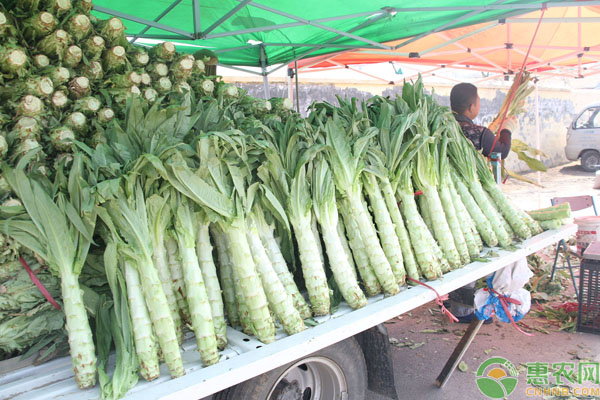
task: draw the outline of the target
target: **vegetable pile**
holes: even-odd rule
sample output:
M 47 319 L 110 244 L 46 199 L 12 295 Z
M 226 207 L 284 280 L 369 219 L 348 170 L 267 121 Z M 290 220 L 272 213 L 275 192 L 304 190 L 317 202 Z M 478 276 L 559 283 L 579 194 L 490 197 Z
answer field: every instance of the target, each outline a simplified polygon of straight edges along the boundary
M 289 99 L 256 100 L 236 87 L 204 73 L 205 54 L 178 55 L 169 41 L 147 50 L 128 44 L 120 19 L 98 20 L 90 15 L 90 0 L 19 0 L 0 8 L 0 46 L 2 162 L 0 225 L 5 236 L 37 256 L 54 276 L 55 285 L 59 285 L 76 381 L 81 388 L 94 386 L 98 378 L 104 398 L 121 398 L 142 377 L 147 380 L 157 379 L 162 358 L 174 379 L 185 374 L 180 349 L 185 329 L 193 330 L 204 366 L 219 362 L 219 351 L 227 345 L 227 326 L 240 329 L 266 343 L 274 341 L 278 324 L 290 335 L 305 330 L 305 318 L 331 313 L 332 299 L 339 295 L 354 309 L 367 305 L 367 296 L 395 294 L 418 279 L 433 280 L 476 259 L 485 245 L 507 247 L 542 230 L 535 220 L 511 204 L 499 190 L 485 161 L 464 136 L 449 109 L 436 104 L 420 82 L 404 84 L 402 96 L 392 99 L 377 96 L 364 103 L 339 98 L 339 105 L 313 103 L 308 119 L 292 111 Z M 89 269 L 100 270 L 111 290 L 94 289 L 87 297 L 81 283 Z M 116 365 L 112 378 L 105 372 L 110 350 L 116 351 Z

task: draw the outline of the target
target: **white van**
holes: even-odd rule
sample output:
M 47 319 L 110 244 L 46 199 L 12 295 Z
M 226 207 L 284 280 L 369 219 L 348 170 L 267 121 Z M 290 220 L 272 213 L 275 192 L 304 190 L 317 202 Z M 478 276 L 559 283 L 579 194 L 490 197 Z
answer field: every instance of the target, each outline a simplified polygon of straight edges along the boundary
M 592 172 L 600 169 L 600 103 L 587 106 L 582 112 L 577 115 L 568 129 L 565 153 L 568 160 L 574 161 L 580 158 L 582 167 L 585 171 Z

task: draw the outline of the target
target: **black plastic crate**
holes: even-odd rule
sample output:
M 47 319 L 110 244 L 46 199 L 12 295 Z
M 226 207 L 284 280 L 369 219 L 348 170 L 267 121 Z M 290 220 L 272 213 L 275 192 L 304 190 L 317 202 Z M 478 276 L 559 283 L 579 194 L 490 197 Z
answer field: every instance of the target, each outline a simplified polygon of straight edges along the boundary
M 577 331 L 596 334 L 600 334 L 600 242 L 593 242 L 586 251 L 580 266 L 579 299 Z

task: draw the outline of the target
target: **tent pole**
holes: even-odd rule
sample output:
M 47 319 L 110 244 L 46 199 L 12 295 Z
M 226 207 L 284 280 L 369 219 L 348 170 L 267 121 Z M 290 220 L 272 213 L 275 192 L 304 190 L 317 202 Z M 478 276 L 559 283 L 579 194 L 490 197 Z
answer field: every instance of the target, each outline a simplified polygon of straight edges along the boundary
M 268 77 L 266 73 L 266 68 L 264 67 L 262 67 L 263 75 L 263 79 L 264 93 L 265 99 L 269 100 L 268 99 L 270 98 L 269 85 L 268 81 Z
M 288 68 L 288 72 L 286 81 L 287 83 L 287 97 L 293 102 L 294 100 L 293 85 L 292 81 L 293 77 L 292 78 L 293 70 L 290 68 Z
M 264 93 L 265 98 L 267 101 L 270 97 L 268 78 L 267 70 L 266 67 L 267 63 L 265 50 L 264 45 L 260 45 L 260 61 L 263 79 Z
M 536 147 L 539 151 L 541 144 L 540 135 L 540 121 L 539 104 L 539 100 L 538 85 L 536 81 L 535 86 L 535 115 L 536 137 Z M 538 185 L 541 185 L 541 173 L 539 170 L 537 173 L 537 181 Z M 537 158 L 540 159 L 540 157 L 538 154 Z
M 201 34 L 201 20 L 200 5 L 199 0 L 193 0 L 192 4 L 193 12 L 194 35 L 195 39 L 199 38 Z
M 298 73 L 298 67 L 297 60 L 294 61 L 295 71 L 295 76 L 296 96 L 296 108 L 298 113 L 300 113 L 299 96 L 299 92 Z

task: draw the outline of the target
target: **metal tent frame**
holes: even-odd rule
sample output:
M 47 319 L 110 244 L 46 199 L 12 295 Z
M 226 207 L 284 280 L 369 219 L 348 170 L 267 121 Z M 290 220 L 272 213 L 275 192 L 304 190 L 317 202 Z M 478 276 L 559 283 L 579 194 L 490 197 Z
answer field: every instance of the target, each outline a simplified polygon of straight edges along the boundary
M 437 73 L 447 68 L 471 70 L 477 70 L 491 74 L 477 81 L 479 82 L 513 74 L 519 66 L 510 60 L 514 54 L 526 55 L 528 37 L 511 38 L 511 26 L 515 24 L 531 24 L 539 22 L 537 18 L 516 17 L 489 22 L 474 30 L 459 36 L 451 37 L 445 32 L 432 32 L 428 34 L 438 36 L 442 41 L 438 44 L 416 52 L 402 51 L 404 46 L 413 43 L 427 35 L 412 38 L 394 46 L 394 51 L 385 51 L 357 48 L 353 52 L 366 55 L 388 56 L 390 60 L 398 62 L 432 65 L 432 68 L 419 73 L 425 77 L 434 75 L 451 81 L 455 80 Z M 532 54 L 528 57 L 534 62 L 527 64 L 527 69 L 539 75 L 538 79 L 548 79 L 554 77 L 569 77 L 582 78 L 600 73 L 600 40 L 593 46 L 583 46 L 581 35 L 581 25 L 585 23 L 600 24 L 600 17 L 581 17 L 582 3 L 577 3 L 578 17 L 572 18 L 543 18 L 541 23 L 554 23 L 577 24 L 578 34 L 572 45 L 566 46 L 541 45 L 533 44 L 533 49 L 560 50 L 563 54 L 547 59 L 543 59 Z M 369 77 L 394 84 L 387 79 L 353 68 L 351 64 L 335 59 L 348 51 L 344 51 L 305 61 L 298 71 L 303 73 L 341 69 L 349 69 Z M 460 42 L 500 25 L 506 25 L 507 34 L 504 46 L 495 46 L 469 47 Z M 490 55 L 500 51 L 507 51 L 507 65 L 501 65 L 491 60 Z M 453 62 L 435 62 L 436 58 L 461 54 L 465 56 Z M 559 65 L 560 61 L 572 59 L 578 58 L 574 65 Z M 597 1 L 585 2 L 585 6 L 598 5 Z M 405 77 L 409 80 L 416 78 L 418 74 Z M 483 65 L 473 65 L 476 59 Z M 328 64 L 331 66 L 315 67 L 323 64 Z
M 336 53 L 358 49 L 362 51 L 389 51 L 389 53 L 406 55 L 398 51 L 404 46 L 430 34 L 437 34 L 446 29 L 469 24 L 469 18 L 486 16 L 491 12 L 500 12 L 507 16 L 518 15 L 548 7 L 580 6 L 582 2 L 572 1 L 560 1 L 545 3 L 532 3 L 532 0 L 498 0 L 488 5 L 472 6 L 468 5 L 433 7 L 404 7 L 400 4 L 393 4 L 377 9 L 370 9 L 357 13 L 344 14 L 331 10 L 335 15 L 323 18 L 310 19 L 285 11 L 288 2 L 270 2 L 278 7 L 266 5 L 267 0 L 234 0 L 234 6 L 214 21 L 203 20 L 202 8 L 206 3 L 195 0 L 175 0 L 161 11 L 157 10 L 156 17 L 151 20 L 124 12 L 117 9 L 103 6 L 103 0 L 96 0 L 94 7 L 95 11 L 128 20 L 144 26 L 139 32 L 127 32 L 132 42 L 150 39 L 162 41 L 167 40 L 172 41 L 176 44 L 203 47 L 203 42 L 229 37 L 241 37 L 245 35 L 276 30 L 283 33 L 288 29 L 306 26 L 320 29 L 328 35 L 328 39 L 318 43 L 312 43 L 309 38 L 288 43 L 248 40 L 246 45 L 215 49 L 216 54 L 221 54 L 259 47 L 260 58 L 257 65 L 262 69 L 260 73 L 239 66 L 224 64 L 220 65 L 246 72 L 263 76 L 266 97 L 268 93 L 268 75 L 298 60 L 304 59 L 317 52 L 322 51 Z M 366 27 L 371 28 L 381 22 L 385 22 L 397 15 L 410 12 L 428 13 L 437 12 L 455 12 L 456 16 L 443 24 L 420 34 L 394 46 L 372 39 L 367 36 L 354 33 Z M 285 23 L 279 23 L 244 29 L 224 31 L 218 28 L 242 11 L 249 8 L 256 9 L 290 21 Z M 188 31 L 160 22 L 178 7 L 184 6 L 189 7 L 191 2 L 193 31 Z M 267 54 L 267 48 L 288 47 L 294 49 L 294 56 L 282 63 L 271 63 Z M 334 28 L 326 24 L 334 21 L 345 21 L 354 24 L 343 30 Z M 586 5 L 600 5 L 600 0 L 585 1 Z M 340 43 L 340 40 L 353 40 L 357 45 Z M 160 29 L 160 33 L 147 33 L 152 28 Z M 306 1 L 306 6 L 310 8 L 310 1 Z M 402 38 L 402 34 L 398 33 L 397 39 Z M 105 3 L 115 3 L 106 0 Z M 431 52 L 436 49 L 427 49 Z

